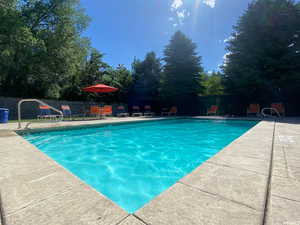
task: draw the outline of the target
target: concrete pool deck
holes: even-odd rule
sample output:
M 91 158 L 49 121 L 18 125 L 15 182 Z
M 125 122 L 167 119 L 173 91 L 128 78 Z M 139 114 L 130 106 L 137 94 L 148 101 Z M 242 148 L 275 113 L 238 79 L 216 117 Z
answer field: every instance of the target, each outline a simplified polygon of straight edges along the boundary
M 84 183 L 74 176 L 20 136 L 15 133 L 16 124 L 0 124 L 0 224 L 5 225 L 50 225 L 70 224 L 79 225 L 83 224 L 142 225 L 148 224 L 157 225 L 206 224 L 239 225 L 243 224 L 294 225 L 300 224 L 300 119 L 286 119 L 277 122 L 269 121 L 262 121 L 197 168 L 135 213 L 129 214 L 100 193 Z M 41 124 L 36 123 L 31 126 L 33 129 L 53 127 L 51 128 L 85 125 L 152 120 L 145 118 L 123 118 L 121 119 L 109 119 L 98 121 L 78 121 Z

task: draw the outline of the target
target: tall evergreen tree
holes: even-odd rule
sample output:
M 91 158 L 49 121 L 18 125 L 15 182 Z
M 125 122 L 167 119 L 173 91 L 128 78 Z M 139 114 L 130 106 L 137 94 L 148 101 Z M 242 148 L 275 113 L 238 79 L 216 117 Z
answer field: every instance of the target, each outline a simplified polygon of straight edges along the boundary
M 161 74 L 161 66 L 160 59 L 156 57 L 156 55 L 153 51 L 146 54 L 144 61 L 136 60 L 132 63 L 133 75 L 133 79 L 134 81 L 132 89 L 132 95 L 139 99 L 138 101 L 149 104 L 154 103 L 158 101 L 158 97 L 159 81 Z
M 201 57 L 197 55 L 196 50 L 196 45 L 181 32 L 177 31 L 172 37 L 169 44 L 166 47 L 164 51 L 164 61 L 165 61 L 163 78 L 162 81 L 162 95 L 165 101 L 169 104 L 180 106 L 184 109 L 188 109 L 194 100 L 195 101 L 201 87 L 199 80 L 199 73 L 203 71 L 203 69 L 201 66 Z
M 261 102 L 278 101 L 282 101 L 293 96 L 299 96 L 300 82 L 300 13 L 294 2 L 290 0 L 256 0 L 251 3 L 244 15 L 240 18 L 233 34 L 227 46 L 228 53 L 223 69 L 226 87 L 228 92 L 242 96 L 246 102 L 256 101 Z

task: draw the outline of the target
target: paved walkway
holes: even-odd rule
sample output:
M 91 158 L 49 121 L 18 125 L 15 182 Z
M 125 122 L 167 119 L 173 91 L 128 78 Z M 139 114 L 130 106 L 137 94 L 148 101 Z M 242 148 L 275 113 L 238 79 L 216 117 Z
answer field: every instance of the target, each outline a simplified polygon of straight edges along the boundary
M 158 225 L 194 225 L 207 225 L 211 224 L 230 225 L 258 224 L 289 225 L 300 225 L 300 125 L 297 120 L 286 120 L 281 122 L 262 121 L 257 125 L 193 171 L 135 213 L 130 215 L 104 196 L 82 182 L 14 132 L 11 123 L 7 128 L 0 127 L 0 185 L 2 221 L 3 225 L 73 225 L 109 224 L 116 225 L 143 225 L 147 224 Z M 74 125 L 80 125 L 82 122 L 64 122 L 59 126 Z M 113 121 L 100 121 L 84 122 L 91 125 Z M 34 124 L 35 128 L 49 126 Z M 132 120 L 128 119 L 114 120 L 127 122 Z
M 278 225 L 284 224 L 285 225 L 300 225 L 300 120 L 287 120 L 284 122 L 280 122 L 276 123 L 274 139 L 274 147 L 272 168 L 268 206 L 267 211 L 266 224 L 271 225 L 271 224 Z

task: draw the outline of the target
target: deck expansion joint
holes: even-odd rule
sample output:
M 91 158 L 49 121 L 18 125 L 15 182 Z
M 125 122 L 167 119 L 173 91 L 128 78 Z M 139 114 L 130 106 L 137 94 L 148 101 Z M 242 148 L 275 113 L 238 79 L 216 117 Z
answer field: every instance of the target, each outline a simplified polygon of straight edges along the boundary
M 118 222 L 114 225 L 119 225 L 120 224 L 130 216 L 132 214 L 129 214 L 127 215 Z
M 135 214 L 134 213 L 132 214 L 131 215 L 146 225 L 152 225 L 148 223 Z
M 265 201 L 263 214 L 262 219 L 262 225 L 265 225 L 267 221 L 268 208 L 270 203 L 271 191 L 272 180 L 273 168 L 274 147 L 275 138 L 276 126 L 276 121 L 274 121 L 273 130 L 273 134 L 270 157 L 269 171 L 269 175 L 268 175 L 266 191 L 265 196 Z
M 50 195 L 47 197 L 36 201 L 32 201 L 25 205 L 24 205 L 17 209 L 11 212 L 8 212 L 6 216 L 8 216 L 6 217 L 12 216 L 21 212 L 31 207 L 33 207 L 42 203 L 47 200 L 52 198 L 58 195 L 67 193 L 73 190 L 70 189 L 62 192 L 61 192 Z
M 6 225 L 6 221 L 4 215 L 4 211 L 1 198 L 1 191 L 0 193 L 0 225 Z
M 300 203 L 300 201 L 298 200 L 296 200 L 289 198 L 274 194 L 271 194 L 272 196 L 283 199 L 295 202 Z
M 214 165 L 226 167 L 234 169 L 242 170 L 254 173 L 260 175 L 267 177 L 268 175 L 263 173 L 259 173 L 259 172 L 243 168 L 239 167 L 231 166 L 226 164 L 218 163 L 207 160 L 207 161 L 204 162 L 207 163 L 212 164 Z
M 261 212 L 262 210 L 257 209 L 247 204 L 233 200 L 225 197 L 216 193 L 214 193 L 207 191 L 204 190 L 199 188 L 192 185 L 187 184 L 180 181 L 176 182 L 191 188 L 197 191 L 198 191 L 214 196 L 218 197 L 224 200 L 229 201 L 236 204 L 242 205 L 253 210 L 258 211 L 256 212 Z

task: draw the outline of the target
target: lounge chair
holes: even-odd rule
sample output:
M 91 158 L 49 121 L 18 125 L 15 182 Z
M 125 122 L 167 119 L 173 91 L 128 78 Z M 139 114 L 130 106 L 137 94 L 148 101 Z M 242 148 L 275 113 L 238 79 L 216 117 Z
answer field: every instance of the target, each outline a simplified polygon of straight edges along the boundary
M 144 108 L 144 116 L 154 116 L 155 114 L 155 113 L 151 111 L 151 106 L 150 105 L 146 105 Z
M 37 119 L 56 119 L 56 120 L 61 117 L 61 115 L 51 114 L 50 107 L 46 105 L 39 105 L 40 113 L 37 117 Z
M 207 116 L 211 115 L 214 114 L 212 115 L 217 115 L 218 107 L 217 105 L 212 105 L 207 111 Z
M 102 113 L 102 108 L 98 106 L 90 106 L 90 110 L 89 115 L 93 116 L 100 117 Z
M 69 105 L 61 105 L 61 109 L 63 113 L 65 119 L 66 118 L 74 119 L 75 117 L 80 118 L 81 116 L 81 118 L 86 116 L 86 114 L 73 114 Z
M 112 116 L 112 106 L 110 105 L 105 105 L 102 110 L 102 111 L 101 115 L 106 116 Z
M 163 108 L 163 112 L 161 114 L 162 116 L 166 116 L 164 115 L 169 116 L 173 116 L 171 115 L 176 116 L 177 112 L 177 107 L 173 106 L 174 107 L 171 107 L 169 111 L 165 111 L 164 112 L 165 108 Z
M 117 112 L 118 110 L 117 115 L 119 117 L 128 117 L 129 115 L 128 111 L 127 113 L 124 106 L 121 105 L 117 107 Z
M 71 118 L 72 114 L 71 110 L 69 105 L 61 105 L 61 107 L 64 117 L 68 117 Z
M 177 114 L 177 107 L 173 106 L 172 108 L 171 106 L 170 112 L 169 110 L 168 116 L 173 116 L 171 115 L 176 116 Z
M 259 116 L 260 110 L 260 105 L 258 104 L 250 104 L 248 108 L 247 109 L 247 116 L 249 116 L 249 114 L 256 114 L 254 115 Z
M 140 112 L 140 107 L 138 106 L 134 106 L 132 107 L 133 113 L 132 111 L 132 116 L 143 116 L 143 113 Z
M 163 116 L 168 115 L 169 111 L 168 112 L 168 108 L 164 107 L 165 108 L 162 108 L 161 116 Z
M 285 108 L 283 104 L 281 103 L 272 103 L 271 106 L 271 108 L 273 108 L 277 110 L 281 116 L 285 116 Z M 271 113 L 273 113 L 272 111 Z

